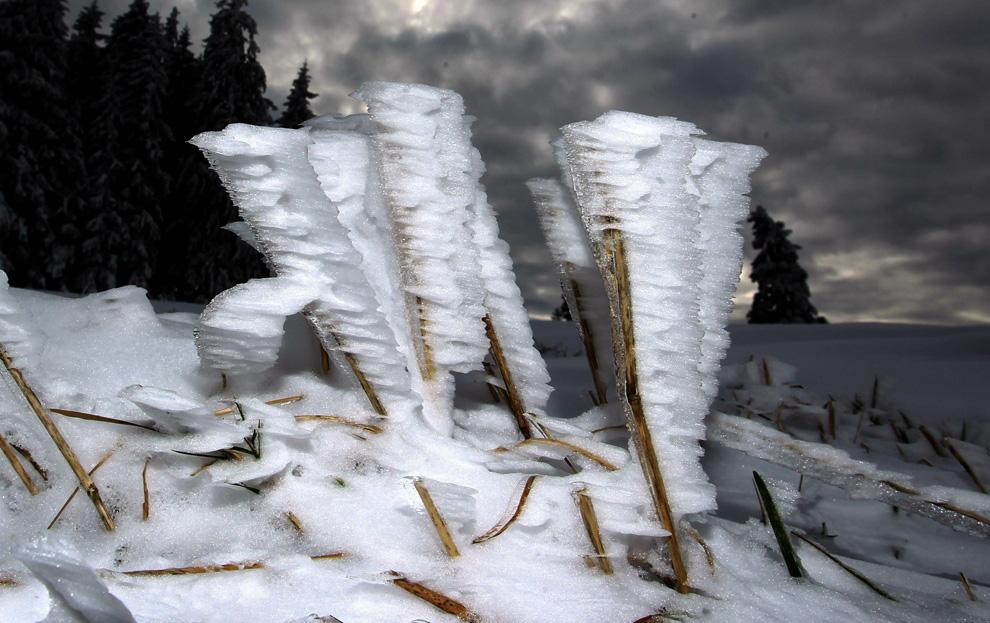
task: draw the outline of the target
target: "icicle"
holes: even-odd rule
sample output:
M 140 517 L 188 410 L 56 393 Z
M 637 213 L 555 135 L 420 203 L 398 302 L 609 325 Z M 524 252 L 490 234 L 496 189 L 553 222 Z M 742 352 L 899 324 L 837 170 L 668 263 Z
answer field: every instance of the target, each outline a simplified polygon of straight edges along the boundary
M 558 269 L 564 298 L 580 334 L 593 380 L 597 405 L 607 402 L 607 386 L 614 373 L 610 335 L 608 304 L 600 273 L 595 263 L 577 208 L 569 191 L 556 180 L 535 178 L 527 181 L 551 255 Z

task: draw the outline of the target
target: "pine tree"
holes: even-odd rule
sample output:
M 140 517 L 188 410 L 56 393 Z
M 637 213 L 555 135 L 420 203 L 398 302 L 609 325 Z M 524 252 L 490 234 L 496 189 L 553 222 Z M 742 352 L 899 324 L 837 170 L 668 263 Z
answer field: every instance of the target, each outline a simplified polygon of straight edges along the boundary
M 73 262 L 73 248 L 77 235 L 74 223 L 78 210 L 78 185 L 84 174 L 82 154 L 75 125 L 64 95 L 67 29 L 64 22 L 66 8 L 64 0 L 8 0 L 0 4 L 0 161 L 0 211 L 0 255 L 12 285 L 59 290 L 65 289 L 65 269 Z
M 747 220 L 753 224 L 753 248 L 760 250 L 753 262 L 750 278 L 759 285 L 747 316 L 750 323 L 826 323 L 825 318 L 818 315 L 816 308 L 811 304 L 806 272 L 798 262 L 798 245 L 791 243 L 788 237 L 791 232 L 781 221 L 774 221 L 762 206 L 757 206 Z
M 309 100 L 316 98 L 318 94 L 309 91 L 311 79 L 308 68 L 308 63 L 304 62 L 298 71 L 297 76 L 293 82 L 290 92 L 284 105 L 284 112 L 278 121 L 279 126 L 287 128 L 297 128 L 305 121 L 313 117 L 314 113 L 309 106 Z
M 109 187 L 117 203 L 117 209 L 123 228 L 117 253 L 117 284 L 148 285 L 155 265 L 161 235 L 163 198 L 168 193 L 169 179 L 164 170 L 164 151 L 172 136 L 163 116 L 167 85 L 165 66 L 166 45 L 159 16 L 150 14 L 147 0 L 133 0 L 127 11 L 113 21 L 107 47 L 107 52 L 112 70 L 111 92 L 116 108 L 116 135 L 115 155 L 124 166 L 115 168 L 109 175 Z
M 84 294 L 117 286 L 117 251 L 122 245 L 123 226 L 113 194 L 109 187 L 109 177 L 122 166 L 114 155 L 117 115 L 115 101 L 111 94 L 111 75 L 104 42 L 107 37 L 100 32 L 103 14 L 96 1 L 79 12 L 68 46 L 66 91 L 79 129 L 86 172 L 80 188 L 80 210 L 76 218 L 79 237 L 75 260 L 67 272 L 66 284 L 70 290 Z
M 201 154 L 196 153 L 183 160 L 181 174 L 174 183 L 196 200 L 174 205 L 162 249 L 154 291 L 160 296 L 195 301 L 207 301 L 219 292 L 236 284 L 267 273 L 261 256 L 221 227 L 237 219 L 237 213 L 217 177 Z M 247 0 L 218 0 L 216 13 L 210 19 L 210 34 L 205 41 L 200 63 L 202 74 L 200 93 L 196 106 L 197 132 L 219 130 L 232 122 L 271 126 L 273 105 L 265 96 L 266 75 L 258 59 L 259 49 L 255 39 L 258 30 L 255 21 L 246 11 Z

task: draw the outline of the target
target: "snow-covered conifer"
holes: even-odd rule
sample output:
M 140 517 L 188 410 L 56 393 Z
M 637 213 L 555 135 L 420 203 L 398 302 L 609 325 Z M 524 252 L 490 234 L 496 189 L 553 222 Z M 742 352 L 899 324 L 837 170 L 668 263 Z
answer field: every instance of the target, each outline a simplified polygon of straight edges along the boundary
M 318 94 L 310 92 L 311 77 L 309 73 L 308 63 L 304 62 L 298 71 L 284 105 L 284 111 L 278 121 L 278 126 L 289 128 L 299 127 L 305 121 L 311 118 L 315 115 L 309 105 L 309 100 L 316 98 Z

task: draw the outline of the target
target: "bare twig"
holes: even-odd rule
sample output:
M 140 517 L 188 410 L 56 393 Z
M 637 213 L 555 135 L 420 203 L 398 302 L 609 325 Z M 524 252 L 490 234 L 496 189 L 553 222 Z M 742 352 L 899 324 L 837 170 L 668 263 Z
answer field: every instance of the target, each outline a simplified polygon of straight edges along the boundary
M 0 359 L 31 408 L 67 462 L 80 483 L 80 487 L 85 491 L 96 509 L 106 530 L 113 530 L 115 525 L 108 509 L 103 501 L 98 488 L 84 468 L 31 387 L 27 383 L 20 370 L 16 368 L 4 349 L 0 345 Z

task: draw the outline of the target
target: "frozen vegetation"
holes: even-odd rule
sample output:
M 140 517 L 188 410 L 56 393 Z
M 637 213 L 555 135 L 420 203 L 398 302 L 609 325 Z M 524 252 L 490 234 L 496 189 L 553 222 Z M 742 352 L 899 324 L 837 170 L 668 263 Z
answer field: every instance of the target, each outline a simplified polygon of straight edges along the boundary
M 830 374 L 801 375 L 782 360 L 808 356 L 811 367 L 865 361 L 884 349 L 851 347 L 829 358 L 814 340 L 791 347 L 797 328 L 745 330 L 719 373 L 730 342 L 725 323 L 741 260 L 740 222 L 748 213 L 749 176 L 764 155 L 762 148 L 706 140 L 689 122 L 614 111 L 567 127 L 554 142 L 562 178 L 528 183 L 575 323 L 538 323 L 535 340 L 505 242 L 481 181 L 484 169 L 460 95 L 428 86 L 375 82 L 355 92 L 368 114 L 314 118 L 299 130 L 236 125 L 193 139 L 222 179 L 243 220 L 228 227 L 263 255 L 274 275 L 232 287 L 202 309 L 156 310 L 141 288 L 126 287 L 76 299 L 0 286 L 0 340 L 4 362 L 0 440 L 0 619 L 15 621 L 453 621 L 522 622 L 585 621 L 974 621 L 986 619 L 988 497 L 990 428 L 969 413 L 900 405 L 885 378 L 858 392 Z M 756 469 L 769 485 L 762 511 L 750 479 Z M 808 336 L 844 337 L 843 327 L 807 327 Z M 557 353 L 585 351 L 583 357 L 541 357 L 539 343 Z M 907 361 L 915 350 L 912 333 L 901 340 Z M 972 373 L 965 359 L 955 377 Z

